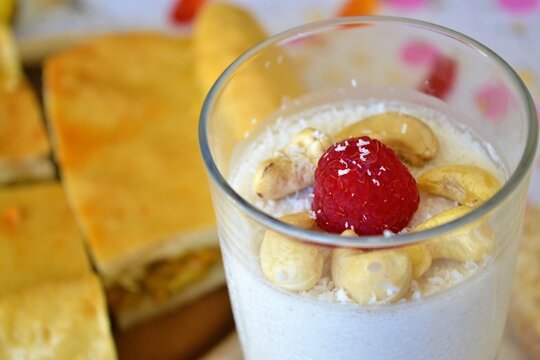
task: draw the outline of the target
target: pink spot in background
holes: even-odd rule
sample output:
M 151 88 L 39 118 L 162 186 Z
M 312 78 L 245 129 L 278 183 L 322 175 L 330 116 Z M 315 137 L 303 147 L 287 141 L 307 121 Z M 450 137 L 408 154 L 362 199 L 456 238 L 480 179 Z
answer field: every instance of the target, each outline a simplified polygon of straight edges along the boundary
M 493 121 L 498 121 L 507 115 L 511 98 L 510 91 L 501 82 L 495 82 L 493 83 L 488 83 L 478 90 L 475 97 L 476 102 L 482 113 L 489 119 Z
M 518 13 L 523 14 L 521 13 L 531 12 L 539 9 L 540 5 L 540 0 L 498 0 L 498 4 L 502 9 L 511 13 Z
M 440 54 L 436 46 L 430 44 L 424 41 L 414 40 L 407 43 L 402 47 L 401 52 L 401 57 L 402 61 L 408 65 L 413 66 L 420 66 L 431 67 Z
M 386 4 L 393 7 L 398 8 L 402 10 L 415 10 L 423 7 L 427 5 L 428 0 L 386 0 Z

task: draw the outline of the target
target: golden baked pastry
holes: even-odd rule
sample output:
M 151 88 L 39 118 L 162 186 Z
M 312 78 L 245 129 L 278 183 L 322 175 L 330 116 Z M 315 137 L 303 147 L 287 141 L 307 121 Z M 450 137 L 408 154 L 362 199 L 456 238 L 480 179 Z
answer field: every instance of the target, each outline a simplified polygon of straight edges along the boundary
M 514 287 L 510 317 L 511 322 L 517 338 L 527 349 L 534 359 L 540 358 L 540 208 L 529 205 L 526 211 L 524 231 L 524 238 L 520 246 L 514 282 Z
M 0 24 L 0 183 L 14 182 L 22 180 L 51 178 L 54 174 L 54 170 L 49 158 L 49 144 L 43 124 L 38 102 L 26 79 L 22 76 L 19 62 L 11 35 L 8 27 Z
M 12 18 L 14 12 L 15 4 L 15 0 L 3 0 L 0 4 L 0 23 L 4 23 L 6 24 L 10 22 Z
M 103 360 L 116 359 L 113 342 L 110 333 L 106 307 L 100 283 L 94 274 L 86 274 L 75 278 L 56 281 L 48 281 L 34 287 L 23 289 L 0 297 L 0 359 L 44 359 L 67 360 L 78 359 L 85 360 L 98 359 Z
M 213 213 L 204 167 L 199 152 L 197 133 L 198 117 L 203 95 L 195 84 L 192 40 L 158 34 L 140 33 L 100 37 L 55 55 L 45 63 L 45 85 L 46 108 L 55 140 L 55 149 L 68 196 L 98 269 L 105 281 L 112 310 L 120 326 L 126 326 L 201 295 L 224 283 Z
M 0 188 L 0 359 L 115 359 L 115 354 L 102 289 L 91 269 L 82 238 L 75 223 L 60 184 L 54 181 L 30 185 L 24 185 Z
M 231 142 L 236 142 L 252 130 L 269 115 L 279 109 L 284 98 L 294 99 L 303 93 L 303 86 L 293 69 L 294 65 L 290 57 L 280 49 L 271 47 L 261 52 L 238 72 L 223 94 L 215 111 L 222 117 L 219 126 L 223 126 L 223 132 L 229 135 Z M 199 84 L 206 92 L 229 65 L 247 50 L 266 39 L 267 35 L 254 17 L 245 10 L 234 5 L 219 2 L 210 4 L 203 8 L 197 19 L 194 32 L 194 43 L 196 58 L 196 71 Z
M 45 281 L 61 279 L 90 273 L 90 267 L 82 239 L 66 202 L 63 191 L 59 183 L 51 182 L 38 184 L 0 188 L 0 296 L 4 295 L 21 288 L 35 285 Z

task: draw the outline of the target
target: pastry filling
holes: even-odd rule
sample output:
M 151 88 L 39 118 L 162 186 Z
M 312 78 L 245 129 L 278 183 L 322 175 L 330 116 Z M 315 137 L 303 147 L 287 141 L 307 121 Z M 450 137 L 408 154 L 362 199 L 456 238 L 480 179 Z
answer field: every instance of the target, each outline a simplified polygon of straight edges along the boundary
M 128 285 L 119 283 L 115 283 L 108 286 L 106 292 L 109 305 L 113 313 L 119 312 L 126 308 L 136 306 L 142 299 L 151 297 L 156 303 L 161 303 L 165 302 L 175 295 L 181 292 L 190 285 L 203 279 L 210 271 L 215 266 L 220 264 L 221 258 L 218 247 L 209 247 L 200 249 L 184 254 L 177 258 L 171 258 L 156 261 L 147 265 L 143 274 L 132 284 Z

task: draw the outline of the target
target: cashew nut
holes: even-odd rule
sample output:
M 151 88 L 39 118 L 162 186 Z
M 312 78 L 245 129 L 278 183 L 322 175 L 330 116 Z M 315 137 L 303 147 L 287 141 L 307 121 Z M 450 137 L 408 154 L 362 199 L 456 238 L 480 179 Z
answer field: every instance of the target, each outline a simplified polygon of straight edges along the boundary
M 399 250 L 385 250 L 366 252 L 348 249 L 334 249 L 332 256 L 332 263 L 331 270 L 333 280 L 336 286 L 345 289 L 354 301 L 360 304 L 389 303 L 395 302 L 401 299 L 409 289 L 412 277 L 412 265 L 407 255 Z
M 322 276 L 324 260 L 319 250 L 316 246 L 310 245 L 275 232 L 268 230 L 264 236 L 260 251 L 260 259 L 262 271 L 267 279 L 277 286 L 287 290 L 296 291 L 308 290 L 318 283 Z M 308 212 L 286 215 L 279 219 L 283 221 L 304 229 L 312 229 L 316 228 L 315 222 Z
M 0 89 L 4 89 L 11 90 L 18 84 L 22 76 L 22 71 L 14 40 L 8 26 L 0 23 Z
M 295 163 L 291 158 L 284 154 L 279 154 L 273 158 L 264 161 L 259 167 L 254 177 L 253 184 L 254 190 L 258 196 L 264 199 L 280 199 L 304 188 L 310 186 L 313 182 L 313 178 L 315 167 L 306 159 L 300 158 Z
M 375 115 L 359 121 L 347 127 L 338 133 L 335 137 L 335 141 L 340 141 L 349 137 L 368 136 L 379 140 L 395 151 L 398 155 L 406 161 L 415 166 L 421 166 L 434 157 L 438 151 L 439 145 L 437 138 L 430 127 L 415 117 L 397 112 L 387 112 L 381 114 Z
M 306 128 L 295 135 L 279 155 L 265 161 L 258 168 L 253 181 L 253 187 L 258 196 L 265 199 L 280 199 L 295 192 L 303 189 L 313 184 L 313 177 L 316 165 L 320 157 L 331 144 L 330 138 L 325 134 L 313 128 Z
M 412 264 L 413 278 L 416 279 L 420 278 L 429 268 L 432 262 L 432 256 L 426 245 L 421 244 L 419 245 L 414 245 L 408 246 L 401 248 L 407 255 Z
M 458 229 L 450 234 L 436 238 L 426 244 L 427 248 L 431 254 L 433 259 L 444 258 L 464 262 L 468 260 L 481 261 L 485 254 L 492 252 L 494 244 L 494 235 L 492 230 L 486 222 L 477 222 Z M 424 230 L 444 224 L 459 218 L 470 212 L 474 208 L 467 206 L 459 206 L 443 212 L 430 218 L 412 230 L 416 231 Z
M 286 152 L 296 151 L 298 148 L 315 166 L 322 155 L 332 144 L 331 138 L 319 130 L 312 128 L 307 128 L 294 135 L 286 148 Z
M 353 230 L 349 229 L 344 230 L 340 235 L 342 236 L 349 237 L 358 237 L 358 233 L 357 235 Z
M 491 174 L 485 170 L 476 166 L 468 165 L 449 165 L 430 169 L 421 174 L 417 180 L 419 188 L 424 191 L 429 193 L 446 197 L 456 201 L 461 205 L 474 206 L 491 198 L 500 188 L 500 182 Z

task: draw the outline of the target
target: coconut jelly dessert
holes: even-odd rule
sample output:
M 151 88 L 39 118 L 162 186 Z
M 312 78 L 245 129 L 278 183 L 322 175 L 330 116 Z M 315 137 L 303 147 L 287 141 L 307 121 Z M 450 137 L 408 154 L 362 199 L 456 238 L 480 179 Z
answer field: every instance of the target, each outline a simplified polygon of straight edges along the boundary
M 510 283 L 515 249 L 496 254 L 496 236 L 488 220 L 482 219 L 469 224 L 448 235 L 411 245 L 378 249 L 330 248 L 296 240 L 270 230 L 259 230 L 240 216 L 235 219 L 234 233 L 221 230 L 223 252 L 235 318 L 246 359 L 495 359 L 508 306 L 506 293 Z M 250 137 L 233 162 L 229 182 L 242 197 L 264 212 L 300 228 L 352 237 L 367 235 L 384 235 L 389 240 L 403 232 L 418 231 L 438 226 L 463 216 L 494 195 L 507 177 L 490 146 L 446 112 L 408 102 L 375 99 L 330 104 L 271 121 Z

